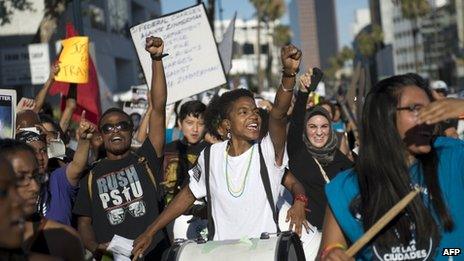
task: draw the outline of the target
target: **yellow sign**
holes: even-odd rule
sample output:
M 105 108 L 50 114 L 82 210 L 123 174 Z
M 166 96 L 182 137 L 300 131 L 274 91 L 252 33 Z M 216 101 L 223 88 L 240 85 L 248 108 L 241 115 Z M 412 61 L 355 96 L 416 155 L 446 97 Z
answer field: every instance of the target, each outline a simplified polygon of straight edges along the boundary
M 78 36 L 76 37 L 69 38 L 62 41 L 63 48 L 60 55 L 59 59 L 60 63 L 60 69 L 58 73 L 55 77 L 55 80 L 63 82 L 76 83 L 88 83 L 88 65 L 89 55 L 88 51 L 89 43 L 89 37 Z

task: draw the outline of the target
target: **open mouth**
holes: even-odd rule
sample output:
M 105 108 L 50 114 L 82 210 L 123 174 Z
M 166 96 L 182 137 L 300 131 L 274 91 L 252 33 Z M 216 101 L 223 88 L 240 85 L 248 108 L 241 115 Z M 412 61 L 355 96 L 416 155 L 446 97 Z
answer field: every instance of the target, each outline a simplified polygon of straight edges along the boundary
M 123 138 L 119 136 L 116 136 L 112 138 L 111 141 L 112 142 L 122 142 L 123 140 Z
M 245 127 L 249 130 L 254 131 L 258 131 L 259 127 L 257 123 L 252 123 L 250 124 L 249 124 Z

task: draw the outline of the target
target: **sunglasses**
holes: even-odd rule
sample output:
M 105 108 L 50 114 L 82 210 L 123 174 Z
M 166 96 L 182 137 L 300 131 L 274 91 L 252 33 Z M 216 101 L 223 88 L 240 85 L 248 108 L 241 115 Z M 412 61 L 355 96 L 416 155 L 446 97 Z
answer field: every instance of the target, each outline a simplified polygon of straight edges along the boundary
M 117 225 L 122 223 L 125 219 L 126 211 L 128 212 L 135 218 L 145 215 L 146 211 L 145 203 L 142 201 L 138 201 L 131 203 L 128 207 L 124 208 L 120 208 L 114 209 L 110 211 L 107 213 L 107 217 L 111 225 Z
M 104 125 L 100 127 L 101 131 L 105 134 L 108 134 L 115 131 L 115 130 L 120 131 L 130 131 L 132 128 L 133 127 L 131 123 L 126 121 L 122 121 L 115 124 L 104 124 Z

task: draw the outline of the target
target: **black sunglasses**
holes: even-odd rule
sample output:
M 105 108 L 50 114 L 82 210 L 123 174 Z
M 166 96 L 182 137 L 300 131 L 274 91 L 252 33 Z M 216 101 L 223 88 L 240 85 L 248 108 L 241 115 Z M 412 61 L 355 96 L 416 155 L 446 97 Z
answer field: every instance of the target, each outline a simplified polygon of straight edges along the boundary
M 120 131 L 130 131 L 132 128 L 133 127 L 131 123 L 127 121 L 122 121 L 115 124 L 104 124 L 104 125 L 100 127 L 100 129 L 104 134 L 108 134 L 115 131 L 115 130 Z

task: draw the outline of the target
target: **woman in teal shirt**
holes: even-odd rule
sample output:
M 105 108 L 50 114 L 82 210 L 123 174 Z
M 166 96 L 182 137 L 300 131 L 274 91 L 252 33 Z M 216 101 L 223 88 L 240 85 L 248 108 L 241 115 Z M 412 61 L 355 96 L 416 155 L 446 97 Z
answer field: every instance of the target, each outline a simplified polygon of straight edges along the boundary
M 464 247 L 464 208 L 461 201 L 464 197 L 464 143 L 458 140 L 441 137 L 434 139 L 434 125 L 422 123 L 419 112 L 433 101 L 432 93 L 423 79 L 415 73 L 391 77 L 379 82 L 366 97 L 363 110 L 359 156 L 355 168 L 341 173 L 326 186 L 326 194 L 329 202 L 324 225 L 321 256 L 323 260 L 350 260 L 344 251 L 347 245 L 353 243 L 403 197 L 411 191 L 412 187 L 420 186 L 422 193 L 417 197 L 366 246 L 354 257 L 359 260 L 427 260 L 449 258 L 442 255 L 444 248 Z

